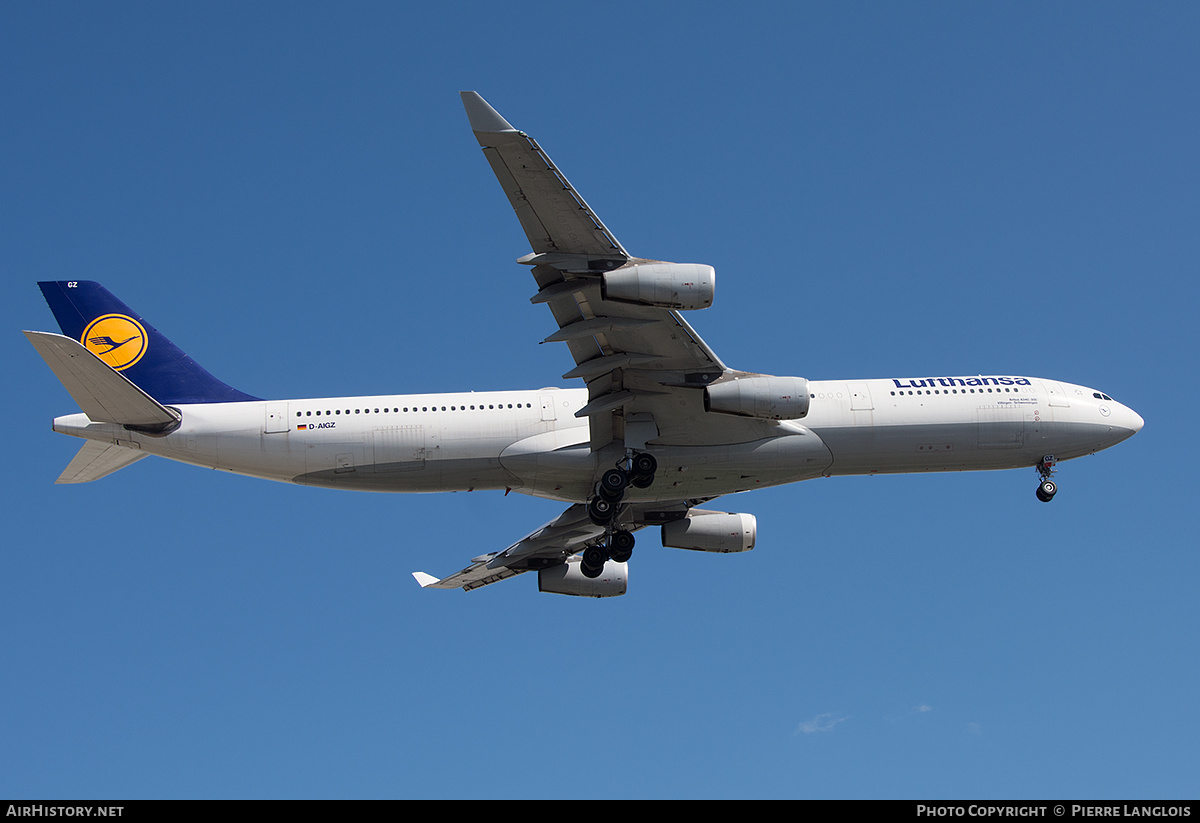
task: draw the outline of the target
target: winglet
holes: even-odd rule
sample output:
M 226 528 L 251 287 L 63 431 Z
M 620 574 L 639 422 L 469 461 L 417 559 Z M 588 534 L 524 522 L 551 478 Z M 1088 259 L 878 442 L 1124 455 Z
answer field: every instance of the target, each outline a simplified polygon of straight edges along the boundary
M 423 572 L 413 572 L 412 575 L 421 586 L 423 588 L 431 586 L 439 582 L 439 578 L 433 576 Z
M 475 91 L 462 91 L 460 94 L 473 131 L 479 133 L 517 132 L 512 126 Z

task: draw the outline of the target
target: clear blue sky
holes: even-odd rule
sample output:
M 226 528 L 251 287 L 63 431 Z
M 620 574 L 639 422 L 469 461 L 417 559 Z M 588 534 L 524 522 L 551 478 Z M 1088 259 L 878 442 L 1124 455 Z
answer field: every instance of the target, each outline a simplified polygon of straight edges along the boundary
M 1191 797 L 1200 795 L 1200 731 L 1194 409 L 1200 168 L 1200 9 L 1189 3 L 536 3 L 170 4 L 5 2 L 0 9 L 0 242 L 10 464 L 4 474 L 0 622 L 0 797 Z M 627 597 L 601 601 L 542 595 L 529 575 L 470 594 L 419 590 L 409 572 L 447 573 L 549 520 L 561 506 L 512 494 L 359 495 L 271 484 L 150 459 L 89 486 L 52 484 L 79 444 L 50 431 L 50 418 L 77 408 L 18 331 L 56 328 L 36 280 L 99 279 L 225 382 L 262 397 L 289 397 L 563 386 L 567 350 L 537 343 L 554 326 L 521 265 L 527 243 L 469 129 L 457 91 L 475 88 L 516 126 L 534 134 L 632 254 L 717 267 L 717 304 L 689 319 L 731 367 L 816 379 L 998 372 L 1046 376 L 1098 387 L 1143 414 L 1146 429 L 1119 448 L 1062 465 L 1055 502 L 1037 502 L 1035 471 L 821 480 L 724 500 L 724 507 L 758 516 L 759 546 L 747 555 L 706 556 L 639 543 Z

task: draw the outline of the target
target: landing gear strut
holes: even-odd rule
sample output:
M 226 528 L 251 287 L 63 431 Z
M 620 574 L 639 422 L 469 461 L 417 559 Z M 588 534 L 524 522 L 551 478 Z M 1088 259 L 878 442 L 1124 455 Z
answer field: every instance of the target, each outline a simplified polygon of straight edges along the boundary
M 1055 472 L 1056 458 L 1052 455 L 1045 455 L 1036 466 L 1040 481 L 1036 494 L 1037 498 L 1043 502 L 1049 502 L 1057 492 L 1057 485 L 1051 478 Z

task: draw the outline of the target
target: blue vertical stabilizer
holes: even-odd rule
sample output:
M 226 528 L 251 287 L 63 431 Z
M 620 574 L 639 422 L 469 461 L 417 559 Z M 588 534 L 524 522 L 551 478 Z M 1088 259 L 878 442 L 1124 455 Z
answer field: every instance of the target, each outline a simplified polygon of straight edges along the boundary
M 100 284 L 89 281 L 55 281 L 38 283 L 64 335 L 74 339 L 161 404 L 174 404 L 252 401 L 259 399 L 232 388 L 214 377 Z

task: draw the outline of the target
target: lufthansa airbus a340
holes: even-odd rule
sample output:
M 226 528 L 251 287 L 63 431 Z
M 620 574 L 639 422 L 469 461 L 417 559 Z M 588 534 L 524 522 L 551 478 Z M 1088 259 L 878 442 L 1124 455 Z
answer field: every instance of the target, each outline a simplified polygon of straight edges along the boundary
M 741 552 L 755 547 L 755 516 L 700 508 L 723 495 L 825 476 L 1036 467 L 1039 499 L 1047 503 L 1056 493 L 1055 464 L 1113 446 L 1142 429 L 1141 416 L 1100 391 L 1059 381 L 1010 374 L 823 381 L 739 371 L 725 365 L 681 315 L 713 302 L 715 277 L 712 267 L 634 258 L 619 243 L 534 140 L 513 127 L 473 91 L 461 96 L 473 130 L 533 249 L 517 262 L 530 266 L 537 288 L 531 302 L 546 305 L 558 326 L 544 341 L 564 343 L 575 363 L 562 377 L 582 380 L 587 388 L 262 401 L 218 381 L 101 285 L 83 280 L 39 283 L 63 334 L 26 331 L 26 335 L 83 410 L 54 420 L 53 430 L 85 440 L 58 483 L 94 481 L 150 455 L 277 481 L 364 491 L 411 492 L 510 490 L 566 502 L 563 514 L 504 549 L 472 559 L 466 568 L 442 578 L 414 572 L 422 587 L 471 589 L 534 570 L 542 591 L 596 597 L 624 594 L 637 529 L 660 525 L 663 546 L 711 552 Z

